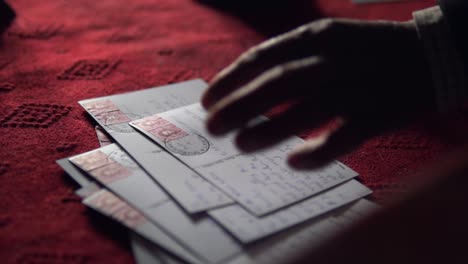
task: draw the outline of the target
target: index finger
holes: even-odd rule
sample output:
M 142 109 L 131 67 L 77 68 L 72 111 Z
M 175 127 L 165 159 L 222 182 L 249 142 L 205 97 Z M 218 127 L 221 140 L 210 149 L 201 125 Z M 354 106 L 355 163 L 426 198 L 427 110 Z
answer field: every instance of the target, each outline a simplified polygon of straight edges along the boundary
M 328 20 L 322 20 L 298 28 L 294 30 L 264 42 L 241 55 L 237 60 L 219 73 L 211 82 L 209 87 L 202 97 L 202 104 L 205 108 L 209 109 L 219 100 L 239 87 L 247 83 L 263 72 L 279 64 L 298 59 L 311 56 L 317 52 L 317 34 L 327 28 Z

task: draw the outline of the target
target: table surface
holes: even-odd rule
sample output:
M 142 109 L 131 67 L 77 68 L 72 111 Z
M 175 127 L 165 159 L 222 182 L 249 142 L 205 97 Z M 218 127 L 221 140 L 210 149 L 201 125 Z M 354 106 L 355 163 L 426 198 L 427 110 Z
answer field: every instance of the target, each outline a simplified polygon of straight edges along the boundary
M 367 19 L 410 20 L 412 11 L 433 5 L 434 1 L 413 1 L 355 6 L 349 0 L 289 1 L 298 4 L 287 8 L 271 6 L 254 6 L 232 12 L 187 0 L 151 0 L 125 1 L 121 0 L 45 1 L 9 1 L 19 15 L 13 26 L 4 34 L 0 47 L 0 198 L 0 259 L 5 263 L 133 263 L 123 230 L 88 211 L 74 194 L 76 187 L 56 164 L 55 160 L 99 147 L 93 125 L 76 101 L 83 99 L 136 90 L 197 78 L 208 80 L 243 51 L 270 36 L 309 20 L 328 16 Z M 440 129 L 419 124 L 372 139 L 340 160 L 360 173 L 362 181 L 376 192 L 371 198 L 382 203 L 406 190 L 405 182 L 411 173 L 432 160 L 463 138 L 465 119 L 446 120 L 450 136 L 439 137 Z

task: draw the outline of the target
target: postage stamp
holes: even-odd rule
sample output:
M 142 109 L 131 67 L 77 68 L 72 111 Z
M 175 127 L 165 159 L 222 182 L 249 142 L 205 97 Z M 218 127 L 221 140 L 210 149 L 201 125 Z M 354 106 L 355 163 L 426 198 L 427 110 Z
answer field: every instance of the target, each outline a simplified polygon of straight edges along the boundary
M 121 208 L 124 204 L 125 203 L 112 193 L 106 190 L 101 190 L 96 196 L 92 198 L 91 203 L 94 207 L 98 208 L 109 214 L 112 214 Z
M 133 122 L 132 124 L 154 136 L 164 144 L 168 150 L 174 153 L 187 156 L 191 156 L 200 155 L 208 151 L 210 147 L 210 144 L 208 140 L 202 136 L 197 134 L 189 133 L 185 131 L 161 117 L 155 115 Z
M 111 100 L 107 99 L 104 100 L 96 101 L 85 103 L 84 102 L 83 107 L 91 113 L 95 115 L 102 113 L 114 111 L 120 110 L 119 109 Z
M 99 180 L 103 183 L 105 184 L 110 183 L 117 180 L 125 178 L 131 175 L 132 174 L 128 169 L 121 165 L 115 162 L 112 162 L 102 167 L 100 167 L 91 171 L 90 172 L 91 175 Z
M 151 134 L 164 142 L 173 140 L 189 135 L 181 129 L 172 124 L 168 123 L 167 125 L 160 127 L 158 127 L 152 130 L 148 131 Z
M 100 151 L 96 151 L 91 153 L 72 158 L 71 161 L 78 165 L 80 168 L 86 171 L 90 171 L 103 166 L 110 162 L 109 161 L 107 157 L 107 155 Z
M 146 222 L 147 221 L 145 217 L 138 211 L 127 204 L 124 205 L 124 206 L 120 208 L 117 212 L 115 212 L 113 216 L 117 219 L 119 220 L 129 227 L 133 228 Z
M 106 126 L 111 125 L 123 123 L 127 123 L 131 121 L 129 117 L 125 114 L 119 110 L 115 111 L 108 112 L 102 113 L 96 115 L 96 118 L 105 124 Z
M 157 128 L 170 124 L 168 121 L 158 116 L 150 116 L 133 122 L 133 124 L 148 132 Z

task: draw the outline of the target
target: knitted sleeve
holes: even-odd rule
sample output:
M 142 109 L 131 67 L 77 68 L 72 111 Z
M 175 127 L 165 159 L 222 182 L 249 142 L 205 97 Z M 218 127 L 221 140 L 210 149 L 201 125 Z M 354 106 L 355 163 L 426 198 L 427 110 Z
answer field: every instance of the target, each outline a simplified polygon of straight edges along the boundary
M 434 83 L 437 106 L 440 112 L 446 112 L 456 110 L 461 108 L 467 96 L 466 67 L 464 64 L 464 59 L 457 45 L 457 41 L 448 22 L 446 17 L 439 6 L 429 8 L 415 12 L 414 11 L 413 16 L 431 68 L 433 83 Z

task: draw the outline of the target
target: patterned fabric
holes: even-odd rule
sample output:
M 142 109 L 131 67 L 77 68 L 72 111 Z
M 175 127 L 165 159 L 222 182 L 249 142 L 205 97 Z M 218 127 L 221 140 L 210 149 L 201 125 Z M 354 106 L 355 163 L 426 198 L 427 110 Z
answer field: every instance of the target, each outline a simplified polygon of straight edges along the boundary
M 295 17 L 296 13 L 284 13 L 281 19 L 261 21 L 261 17 L 249 27 L 234 17 L 191 0 L 118 0 L 42 1 L 17 0 L 9 2 L 18 15 L 14 23 L 4 34 L 0 47 L 0 257 L 1 263 L 132 263 L 132 257 L 125 241 L 125 232 L 98 216 L 89 217 L 92 212 L 86 209 L 74 193 L 75 186 L 55 163 L 55 160 L 98 148 L 94 126 L 78 104 L 78 100 L 162 85 L 199 77 L 208 80 L 243 51 L 266 38 L 255 30 L 280 26 L 289 16 Z M 467 129 L 465 117 L 461 116 L 455 121 L 447 121 L 443 130 L 448 141 L 442 141 L 435 138 L 442 126 L 428 128 L 416 123 L 410 128 L 373 139 L 341 160 L 361 174 L 362 181 L 375 191 L 374 199 L 382 203 L 394 196 L 405 192 L 410 174 L 427 162 L 437 158 L 444 149 L 457 144 L 465 137 Z M 432 0 L 354 6 L 350 1 L 336 0 L 310 1 L 311 10 L 320 10 L 321 16 L 333 16 L 369 19 L 384 19 L 407 20 L 411 18 L 411 12 L 434 5 Z

